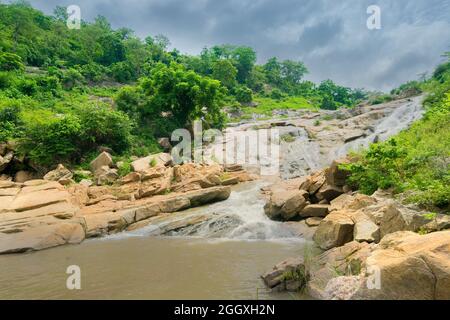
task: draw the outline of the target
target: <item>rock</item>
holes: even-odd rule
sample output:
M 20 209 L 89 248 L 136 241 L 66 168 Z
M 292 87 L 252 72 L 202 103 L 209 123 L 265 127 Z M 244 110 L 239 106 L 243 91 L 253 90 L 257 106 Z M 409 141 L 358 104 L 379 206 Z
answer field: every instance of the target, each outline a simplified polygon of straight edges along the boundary
M 68 186 L 76 183 L 73 179 L 67 178 L 61 178 L 63 179 L 59 179 L 58 182 L 59 183 L 64 186 Z
M 101 154 L 90 163 L 90 168 L 92 173 L 96 174 L 98 170 L 102 169 L 102 167 L 107 166 L 105 167 L 110 167 L 113 165 L 113 161 L 111 155 L 108 153 L 104 151 L 105 152 L 99 153 Z
M 423 226 L 423 230 L 428 231 L 426 232 L 442 231 L 440 230 L 450 229 L 450 216 L 446 214 L 437 214 L 435 218 L 434 218 Z
M 184 195 L 190 200 L 192 206 L 196 206 L 203 205 L 209 203 L 218 201 L 222 201 L 228 199 L 231 193 L 230 187 L 226 186 L 221 186 L 219 187 L 214 187 L 190 192 Z
M 362 213 L 357 213 L 354 217 L 355 222 L 353 236 L 353 240 L 360 242 L 369 242 L 367 243 L 373 242 L 378 243 L 380 239 L 380 228 L 368 217 Z
M 11 181 L 12 179 L 11 177 L 5 174 L 0 174 L 0 181 Z
M 13 188 L 1 188 L 0 191 L 0 197 L 7 196 L 15 196 L 19 193 L 21 189 L 19 188 L 11 187 Z M 1 197 L 0 200 L 2 199 Z
M 380 285 L 378 289 L 371 289 L 364 285 L 360 286 L 357 292 L 353 295 L 352 299 L 376 299 L 399 300 L 414 300 L 419 299 L 424 300 L 437 299 L 446 300 L 450 299 L 450 231 L 443 231 L 422 235 L 407 231 L 403 231 L 390 234 L 384 237 L 378 246 L 366 260 L 365 265 L 365 270 L 378 270 Z M 372 273 L 368 272 L 363 275 L 369 280 Z
M 227 172 L 233 172 L 242 171 L 243 169 L 242 165 L 236 164 L 227 164 L 225 165 L 224 166 L 224 171 Z
M 323 219 L 319 217 L 310 217 L 306 219 L 305 222 L 308 226 L 313 227 L 314 227 L 318 226 Z
M 0 156 L 4 156 L 6 154 L 7 150 L 7 144 L 5 143 L 0 143 Z
M 141 179 L 141 174 L 137 172 L 132 172 L 122 178 L 121 181 L 122 184 L 125 184 L 135 182 L 139 182 Z
M 8 151 L 4 156 L 0 156 L 0 172 L 1 172 L 6 169 L 6 168 L 12 160 L 14 157 L 14 152 L 12 151 Z
M 111 169 L 110 167 L 106 166 L 102 166 L 101 168 L 96 171 L 95 179 L 97 185 L 101 185 L 110 184 L 116 181 L 119 177 L 118 172 L 117 174 L 117 169 Z
M 125 229 L 127 225 L 126 220 L 119 213 L 115 212 L 107 212 L 105 213 L 100 213 L 96 214 L 86 215 L 84 217 L 86 224 L 86 238 L 97 237 L 102 236 L 107 234 L 111 234 L 119 232 Z
M 265 212 L 268 217 L 272 219 L 281 219 L 288 220 L 293 218 L 299 214 L 307 204 L 305 197 L 307 196 L 307 192 L 303 190 L 286 190 L 280 189 L 278 190 L 273 190 L 269 200 L 264 207 Z
M 300 184 L 299 189 L 307 191 L 310 195 L 314 195 L 322 186 L 325 182 L 326 180 L 324 171 L 319 171 L 310 176 Z
M 289 275 L 296 274 L 296 273 L 301 274 L 305 274 L 305 267 L 304 262 L 302 258 L 290 258 L 274 266 L 272 270 L 262 275 L 261 277 L 266 285 L 270 288 L 274 288 L 281 285 L 285 285 L 285 280 L 291 280 L 293 279 L 288 279 Z M 306 277 L 304 280 L 306 283 Z
M 167 152 L 171 150 L 172 146 L 171 147 L 170 139 L 166 137 L 162 138 L 160 138 L 158 139 L 158 143 L 163 149 L 163 150 Z
M 27 182 L 25 181 L 33 180 L 34 178 L 34 174 L 31 172 L 23 170 L 17 171 L 14 177 L 14 181 L 20 183 Z
M 315 233 L 317 229 L 317 226 L 308 226 L 308 225 L 305 220 L 300 220 L 302 221 L 292 221 L 284 222 L 283 225 L 285 225 L 291 232 L 294 237 L 302 238 L 306 241 L 312 241 Z
M 352 298 L 357 291 L 360 286 L 362 281 L 362 277 L 358 275 L 359 276 L 339 276 L 335 278 L 330 279 L 327 284 L 324 290 L 324 300 L 348 300 Z
M 319 225 L 317 230 L 313 238 L 316 243 L 321 249 L 327 250 L 339 246 L 341 246 L 348 242 L 352 241 L 353 235 L 354 221 L 344 212 L 340 211 L 336 211 L 329 214 L 323 219 Z
M 79 184 L 88 187 L 92 186 L 93 184 L 92 180 L 86 179 L 84 179 L 80 181 Z
M 0 189 L 3 188 L 7 188 L 16 187 L 17 185 L 16 183 L 9 180 L 4 180 L 6 181 L 0 181 Z
M 315 195 L 316 196 L 318 200 L 326 200 L 329 202 L 336 198 L 340 195 L 344 193 L 343 192 L 342 188 L 331 185 L 330 185 L 326 183 L 322 185 L 322 186 L 317 192 Z
M 153 167 L 160 166 L 168 166 L 172 164 L 173 160 L 171 155 L 167 153 L 160 153 L 152 155 L 133 161 L 131 165 L 133 169 L 133 171 L 138 172 L 146 171 L 147 170 Z
M 221 184 L 225 186 L 230 185 L 238 184 L 240 182 L 239 177 L 231 177 L 226 179 L 225 179 L 221 181 Z
M 372 219 L 379 227 L 380 234 L 380 238 L 382 238 L 386 235 L 393 232 L 405 230 L 407 229 L 407 224 L 400 210 L 398 209 L 393 201 L 390 201 L 388 204 L 381 207 L 376 207 L 368 208 L 363 212 Z
M 355 130 L 350 130 L 345 134 L 343 138 L 345 143 L 355 140 L 359 138 L 367 136 L 364 130 L 357 129 L 353 129 Z
M 59 202 L 69 202 L 70 200 L 69 194 L 66 192 L 53 189 L 48 190 L 40 190 L 32 192 L 25 192 L 22 190 L 21 194 L 14 199 L 10 206 L 10 210 L 20 212 L 35 209 Z
M 62 164 L 58 164 L 57 168 L 54 170 L 49 172 L 44 176 L 44 180 L 55 181 L 72 179 L 73 175 L 71 171 L 65 168 Z
M 303 208 L 300 213 L 299 213 L 301 217 L 324 217 L 328 215 L 329 207 L 329 205 L 323 204 L 310 204 Z
M 344 159 L 334 160 L 331 165 L 326 171 L 326 180 L 328 184 L 332 186 L 343 187 L 345 184 L 350 172 L 344 169 L 340 168 L 341 165 L 348 164 L 350 163 L 350 159 L 345 158 Z
M 344 276 L 356 276 L 360 274 L 364 263 L 373 250 L 374 244 L 362 243 L 352 241 L 342 246 L 331 249 L 311 258 L 309 262 L 307 271 L 310 279 L 307 285 L 307 290 L 308 294 L 317 299 L 325 299 L 329 298 L 332 293 L 335 297 L 339 294 L 332 292 L 332 284 L 328 285 L 331 279 Z M 346 288 L 346 291 L 355 292 L 357 289 Z M 349 283 L 345 282 L 347 287 Z
M 82 242 L 85 237 L 84 227 L 79 223 L 65 222 L 67 223 L 61 223 L 33 228 L 23 232 L 8 234 L 0 233 L 0 254 L 11 253 L 18 253 L 37 250 L 40 250 L 65 244 L 69 243 L 73 244 Z
M 349 194 L 343 194 L 339 196 L 331 201 L 330 200 L 330 205 L 329 210 L 330 212 L 344 209 L 345 206 L 354 199 L 354 196 Z

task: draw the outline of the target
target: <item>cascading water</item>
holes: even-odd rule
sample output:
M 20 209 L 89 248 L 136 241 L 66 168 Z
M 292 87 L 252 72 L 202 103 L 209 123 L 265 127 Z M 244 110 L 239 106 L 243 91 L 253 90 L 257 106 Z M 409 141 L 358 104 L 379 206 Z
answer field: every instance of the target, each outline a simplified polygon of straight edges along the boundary
M 362 137 L 347 143 L 340 147 L 333 152 L 330 158 L 336 159 L 337 158 L 343 157 L 351 151 L 357 151 L 363 148 L 367 148 L 372 143 L 379 141 L 383 141 L 405 129 L 415 121 L 421 118 L 423 114 L 423 110 L 421 102 L 424 96 L 419 96 L 410 99 L 408 102 L 397 107 L 394 111 L 375 126 L 373 133 L 365 137 Z
M 139 230 L 118 234 L 111 237 L 118 238 L 140 236 L 158 235 L 161 234 L 173 236 L 189 236 L 213 239 L 263 240 L 294 240 L 295 237 L 291 229 L 282 223 L 270 220 L 265 214 L 263 209 L 264 203 L 259 189 L 266 184 L 264 182 L 258 181 L 240 185 L 235 188 L 227 200 L 209 205 L 185 211 L 182 218 L 178 215 L 174 214 L 160 223 L 154 223 Z M 175 223 L 181 219 L 189 219 L 195 216 L 207 216 L 208 218 L 199 223 L 166 232 L 164 232 L 166 226 Z M 301 241 L 297 237 L 295 241 Z

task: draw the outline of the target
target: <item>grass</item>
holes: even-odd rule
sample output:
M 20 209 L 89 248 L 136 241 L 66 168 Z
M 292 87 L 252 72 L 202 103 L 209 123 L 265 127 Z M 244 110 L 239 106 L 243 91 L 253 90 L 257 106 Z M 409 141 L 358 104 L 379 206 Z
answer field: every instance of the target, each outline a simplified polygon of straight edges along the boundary
M 243 115 L 237 119 L 233 119 L 234 121 L 241 120 L 247 120 L 252 119 L 252 115 L 255 114 L 261 116 L 257 118 L 261 120 L 268 119 L 273 119 L 273 111 L 278 110 L 312 110 L 314 111 L 318 110 L 318 104 L 313 99 L 309 100 L 301 96 L 291 96 L 278 100 L 268 97 L 256 96 L 253 101 L 259 104 L 255 107 L 242 107 L 241 110 L 243 113 Z M 280 115 L 280 118 L 286 118 L 286 115 Z

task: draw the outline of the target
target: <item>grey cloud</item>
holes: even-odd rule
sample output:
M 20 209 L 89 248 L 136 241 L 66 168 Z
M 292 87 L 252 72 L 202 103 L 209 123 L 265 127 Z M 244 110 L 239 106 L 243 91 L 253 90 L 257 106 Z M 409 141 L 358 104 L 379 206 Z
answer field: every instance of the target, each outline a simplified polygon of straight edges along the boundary
M 258 51 L 258 61 L 263 62 L 271 56 L 277 56 L 282 59 L 302 59 L 310 70 L 309 79 L 319 81 L 329 78 L 343 85 L 373 89 L 388 90 L 406 81 L 416 78 L 419 73 L 432 70 L 442 59 L 440 55 L 450 49 L 450 0 L 364 0 L 360 1 L 348 0 L 339 1 L 327 0 L 190 0 L 67 0 L 63 1 L 49 0 L 30 0 L 34 6 L 50 14 L 56 5 L 76 4 L 81 6 L 83 18 L 89 21 L 99 14 L 106 16 L 114 27 L 128 27 L 136 31 L 137 36 L 143 37 L 162 33 L 168 36 L 174 46 L 183 52 L 196 54 L 205 46 L 228 43 L 252 46 Z M 366 29 L 367 7 L 373 3 L 381 7 L 382 30 L 370 30 Z

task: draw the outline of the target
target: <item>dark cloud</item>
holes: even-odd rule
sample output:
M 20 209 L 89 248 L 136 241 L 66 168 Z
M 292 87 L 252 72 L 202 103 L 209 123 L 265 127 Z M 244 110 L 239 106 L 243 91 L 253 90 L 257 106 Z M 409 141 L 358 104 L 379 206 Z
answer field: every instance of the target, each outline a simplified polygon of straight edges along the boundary
M 302 59 L 310 70 L 309 79 L 318 81 L 329 78 L 347 86 L 387 90 L 405 81 L 417 78 L 418 74 L 429 71 L 443 59 L 439 56 L 450 49 L 450 0 L 345 0 L 341 1 L 329 0 L 116 0 L 30 0 L 34 6 L 50 14 L 55 6 L 75 4 L 81 7 L 83 19 L 90 21 L 98 14 L 106 16 L 114 27 L 130 27 L 141 37 L 158 34 L 166 34 L 170 39 L 173 46 L 184 52 L 196 54 L 205 46 L 228 43 L 252 46 L 257 50 L 259 61 L 263 62 L 272 55 L 285 59 Z M 382 30 L 368 30 L 366 26 L 367 7 L 373 3 L 381 7 Z

